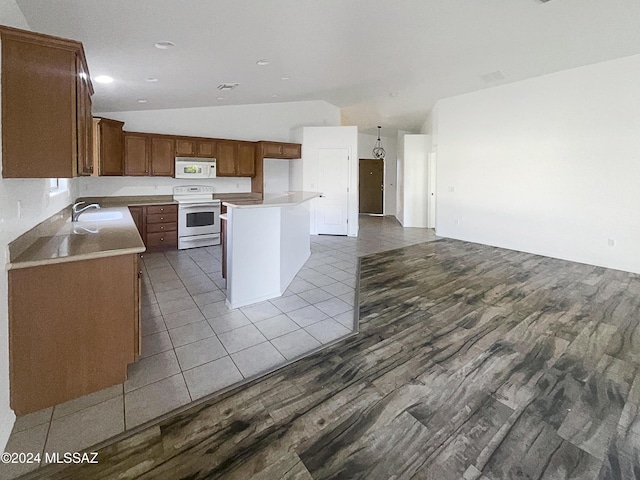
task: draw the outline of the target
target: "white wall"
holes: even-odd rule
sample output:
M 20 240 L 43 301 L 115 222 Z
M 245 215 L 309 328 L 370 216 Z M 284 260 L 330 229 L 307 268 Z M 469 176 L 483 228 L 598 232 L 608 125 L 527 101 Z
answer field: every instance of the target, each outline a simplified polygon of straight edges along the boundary
M 291 190 L 290 181 L 290 165 L 294 162 L 301 162 L 301 160 L 270 159 L 266 158 L 263 161 L 263 184 L 264 188 L 263 193 L 264 198 L 269 198 L 281 196 L 287 191 Z
M 8 283 L 6 267 L 8 260 L 7 244 L 40 222 L 67 206 L 76 198 L 78 190 L 77 180 L 70 180 L 69 190 L 54 196 L 49 195 L 49 179 L 4 179 L 0 177 L 0 260 L 5 267 L 0 276 L 0 450 L 4 449 L 12 428 L 15 417 L 9 406 L 9 367 L 8 344 Z M 27 23 L 13 0 L 0 0 L 0 24 L 28 29 Z
M 165 177 L 80 177 L 79 182 L 79 190 L 80 196 L 122 196 L 145 195 L 172 195 L 174 186 L 197 185 L 213 186 L 216 193 L 251 192 L 251 178 L 224 177 L 212 179 L 177 179 Z
M 570 70 L 439 101 L 434 126 L 438 168 L 437 234 L 443 236 L 640 273 L 640 217 L 638 213 L 640 198 L 640 54 L 612 61 Z
M 383 215 L 396 215 L 396 193 L 397 157 L 397 137 L 380 137 L 386 153 L 384 161 L 384 204 Z M 377 140 L 377 135 L 358 134 L 358 155 L 360 159 L 369 159 L 373 158 L 372 151 Z
M 404 136 L 409 132 L 403 131 L 398 131 L 397 142 L 396 182 L 396 211 L 395 215 L 397 220 L 401 222 L 404 215 L 404 140 Z
M 310 101 L 283 103 L 175 109 L 118 112 L 106 112 L 99 115 L 125 122 L 124 130 L 154 133 L 199 136 L 254 141 L 260 140 L 291 141 L 291 130 L 305 126 L 340 125 L 340 109 L 324 101 Z
M 302 164 L 292 165 L 292 189 L 300 189 L 306 191 L 318 191 L 319 162 L 318 149 L 323 148 L 343 148 L 349 150 L 349 184 L 348 207 L 348 236 L 357 236 L 358 229 L 358 135 L 356 126 L 336 126 L 334 127 L 304 127 L 301 132 L 293 132 L 292 137 L 298 141 L 302 137 Z M 315 221 L 316 204 L 319 199 L 312 199 L 310 207 L 311 234 L 316 234 Z
M 398 213 L 397 218 L 404 227 L 426 228 L 428 224 L 428 184 L 427 169 L 428 153 L 430 149 L 430 139 L 428 135 L 418 134 L 403 134 L 402 139 L 402 161 L 399 162 L 400 166 L 399 173 L 402 179 L 401 185 L 398 189 L 398 198 L 401 203 L 402 207 Z

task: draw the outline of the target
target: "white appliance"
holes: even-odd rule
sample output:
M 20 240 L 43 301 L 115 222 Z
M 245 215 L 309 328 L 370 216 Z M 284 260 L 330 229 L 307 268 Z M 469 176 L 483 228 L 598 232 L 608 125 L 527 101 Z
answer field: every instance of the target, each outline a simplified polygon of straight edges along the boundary
M 175 178 L 192 178 L 196 179 L 209 178 L 216 178 L 216 158 L 201 158 L 179 157 L 175 157 Z
M 178 204 L 178 249 L 183 249 L 220 244 L 220 215 L 221 201 L 213 199 L 213 187 L 207 186 L 182 186 L 173 188 L 173 198 Z

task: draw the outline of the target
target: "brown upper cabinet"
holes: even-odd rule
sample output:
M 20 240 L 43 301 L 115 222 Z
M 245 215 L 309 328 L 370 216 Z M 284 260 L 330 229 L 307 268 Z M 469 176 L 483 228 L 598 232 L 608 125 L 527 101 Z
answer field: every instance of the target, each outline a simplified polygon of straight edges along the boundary
M 296 159 L 301 158 L 301 144 L 290 143 L 268 142 L 263 141 L 259 143 L 262 150 L 262 157 L 266 158 L 281 159 Z
M 190 157 L 215 158 L 215 147 L 216 143 L 215 140 L 207 139 L 200 139 L 185 137 L 179 137 L 174 141 L 176 142 L 175 153 L 176 156 L 185 157 Z
M 256 147 L 255 143 L 247 142 L 238 142 L 237 148 L 238 154 L 236 167 L 236 172 L 237 176 L 246 177 L 251 177 L 255 175 L 255 155 Z
M 174 137 L 140 133 L 125 132 L 124 137 L 124 171 L 126 176 L 174 176 L 175 166 L 175 141 Z
M 104 118 L 93 118 L 93 149 L 94 165 L 92 168 L 92 175 L 109 176 L 122 176 L 124 173 L 124 141 L 123 122 Z
M 191 156 L 196 157 L 196 141 L 192 139 L 178 138 L 176 140 L 176 156 L 183 156 L 187 157 Z
M 223 140 L 217 142 L 216 155 L 217 162 L 216 163 L 217 176 L 247 177 L 251 177 L 255 175 L 255 143 L 238 141 Z
M 149 152 L 150 148 L 148 135 L 125 132 L 124 137 L 124 174 L 127 176 L 145 176 L 149 175 L 149 170 L 148 166 L 149 160 Z
M 84 175 L 88 176 L 94 174 L 93 139 L 92 104 L 91 97 L 93 92 L 88 71 L 80 56 L 76 55 L 77 84 L 76 93 L 77 97 L 76 120 L 78 133 L 77 138 L 78 143 L 77 147 L 78 153 L 77 162 L 79 175 Z
M 154 176 L 174 176 L 175 168 L 175 141 L 172 137 L 151 136 L 150 174 Z
M 0 37 L 2 44 L 1 60 L 2 104 L 2 176 L 6 178 L 69 178 L 82 174 L 91 174 L 92 160 L 92 134 L 91 97 L 93 90 L 81 42 L 0 26 Z

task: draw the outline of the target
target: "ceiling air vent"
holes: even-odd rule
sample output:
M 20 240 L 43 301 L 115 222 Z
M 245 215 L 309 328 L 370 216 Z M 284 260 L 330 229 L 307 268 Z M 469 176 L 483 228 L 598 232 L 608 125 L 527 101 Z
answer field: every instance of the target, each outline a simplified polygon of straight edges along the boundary
M 489 73 L 482 75 L 481 74 L 481 79 L 486 83 L 492 83 L 500 81 L 505 79 L 505 78 L 504 74 L 500 71 L 497 71 Z
M 232 90 L 239 86 L 239 83 L 223 83 L 217 86 L 218 91 L 219 90 L 224 91 Z

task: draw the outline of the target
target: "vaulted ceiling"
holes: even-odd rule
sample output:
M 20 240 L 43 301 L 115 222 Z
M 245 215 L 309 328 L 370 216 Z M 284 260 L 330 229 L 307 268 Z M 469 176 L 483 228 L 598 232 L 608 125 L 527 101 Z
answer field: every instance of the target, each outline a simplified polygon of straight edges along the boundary
M 368 128 L 376 125 L 416 131 L 438 99 L 571 68 L 640 53 L 640 2 L 636 0 L 552 0 L 546 3 L 533 0 L 69 0 L 16 0 L 32 30 L 83 41 L 92 77 L 109 74 L 115 81 L 109 85 L 95 84 L 95 111 L 118 111 L 316 100 L 324 100 L 341 108 L 344 116 L 353 124 Z M 220 91 L 215 87 L 224 82 L 240 84 L 232 91 Z M 172 41 L 176 46 L 163 50 L 154 47 L 155 42 Z M 268 65 L 258 66 L 257 60 L 268 59 Z

